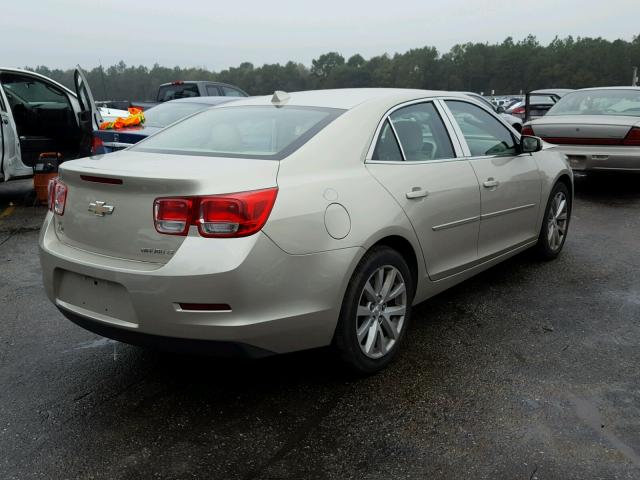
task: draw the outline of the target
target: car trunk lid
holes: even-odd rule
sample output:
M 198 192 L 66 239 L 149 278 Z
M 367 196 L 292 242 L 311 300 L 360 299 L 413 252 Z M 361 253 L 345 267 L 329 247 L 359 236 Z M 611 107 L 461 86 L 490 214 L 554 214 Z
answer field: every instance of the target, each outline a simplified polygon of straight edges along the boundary
M 279 162 L 269 160 L 173 155 L 124 151 L 66 163 L 60 167 L 60 179 L 68 188 L 65 211 L 63 216 L 56 215 L 56 233 L 62 242 L 71 246 L 102 255 L 147 262 L 166 263 L 181 245 L 185 237 L 158 233 L 154 227 L 153 208 L 154 200 L 159 197 L 177 197 L 221 194 L 275 187 Z M 192 228 L 190 235 L 197 234 Z
M 638 118 L 629 116 L 589 115 L 564 115 L 552 116 L 548 115 L 531 123 L 534 135 L 541 137 L 547 142 L 559 144 L 613 145 L 620 145 L 633 126 L 639 123 Z

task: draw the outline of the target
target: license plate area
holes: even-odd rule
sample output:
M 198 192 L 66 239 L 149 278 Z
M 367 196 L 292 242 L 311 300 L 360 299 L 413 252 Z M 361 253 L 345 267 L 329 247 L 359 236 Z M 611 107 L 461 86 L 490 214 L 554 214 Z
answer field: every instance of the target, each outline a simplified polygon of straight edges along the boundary
M 56 295 L 59 305 L 65 308 L 73 310 L 77 313 L 110 323 L 121 324 L 128 324 L 133 327 L 137 326 L 137 320 L 129 294 L 123 285 L 113 282 L 64 270 L 57 270 L 55 274 L 58 278 L 56 280 L 57 290 Z

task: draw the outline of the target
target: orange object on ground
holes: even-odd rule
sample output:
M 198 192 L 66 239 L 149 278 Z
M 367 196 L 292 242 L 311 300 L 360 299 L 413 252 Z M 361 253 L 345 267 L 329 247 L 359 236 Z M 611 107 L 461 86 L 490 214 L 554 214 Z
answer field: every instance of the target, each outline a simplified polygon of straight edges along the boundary
M 145 118 L 142 109 L 138 108 L 132 107 L 128 108 L 129 116 L 125 117 L 118 117 L 115 121 L 109 122 L 104 122 L 99 126 L 100 130 L 115 129 L 119 129 L 139 125 L 145 122 Z
M 40 154 L 34 169 L 33 183 L 37 199 L 40 204 L 48 204 L 48 189 L 49 181 L 57 176 L 58 176 L 58 166 L 62 159 L 62 155 L 57 152 L 45 152 Z
M 48 204 L 48 189 L 49 181 L 54 178 L 58 176 L 57 172 L 53 173 L 34 174 L 33 181 L 37 199 L 40 204 Z

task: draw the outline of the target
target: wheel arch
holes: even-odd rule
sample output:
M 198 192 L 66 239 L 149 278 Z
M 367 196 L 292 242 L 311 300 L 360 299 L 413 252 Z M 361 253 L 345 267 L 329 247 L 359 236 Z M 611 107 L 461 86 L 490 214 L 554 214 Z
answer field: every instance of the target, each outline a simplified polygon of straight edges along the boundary
M 393 249 L 399 253 L 406 261 L 412 276 L 414 286 L 417 290 L 419 279 L 419 259 L 414 247 L 409 240 L 402 236 L 393 234 L 395 235 L 389 235 L 382 238 L 375 242 L 367 251 L 377 246 L 386 246 Z

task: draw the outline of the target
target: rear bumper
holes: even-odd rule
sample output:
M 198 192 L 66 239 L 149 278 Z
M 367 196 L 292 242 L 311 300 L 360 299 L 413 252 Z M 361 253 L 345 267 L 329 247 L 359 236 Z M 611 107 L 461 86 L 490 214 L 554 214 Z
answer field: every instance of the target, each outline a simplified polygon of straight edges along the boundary
M 90 253 L 61 243 L 56 235 L 50 213 L 46 217 L 40 236 L 40 255 L 45 289 L 52 302 L 71 320 L 96 333 L 134 344 L 150 341 L 160 345 L 170 345 L 173 339 L 220 342 L 243 345 L 242 350 L 254 347 L 262 351 L 281 353 L 329 345 L 332 339 L 347 282 L 362 253 L 359 247 L 305 255 L 291 255 L 284 252 L 264 234 L 260 233 L 233 244 L 233 248 L 217 239 L 187 237 L 172 259 L 165 264 L 155 264 L 118 259 Z M 185 311 L 180 308 L 179 303 L 229 304 L 231 311 Z
M 168 337 L 150 334 L 132 330 L 128 330 L 114 326 L 104 322 L 94 320 L 71 312 L 59 307 L 65 317 L 77 325 L 96 334 L 128 344 L 151 348 L 178 353 L 209 355 L 224 357 L 242 357 L 258 359 L 270 356 L 275 353 L 267 350 L 239 342 L 226 342 L 211 340 L 188 339 L 175 337 Z
M 640 172 L 640 147 L 608 146 L 587 146 L 557 145 L 556 148 L 567 156 L 569 164 L 574 171 L 627 171 Z

